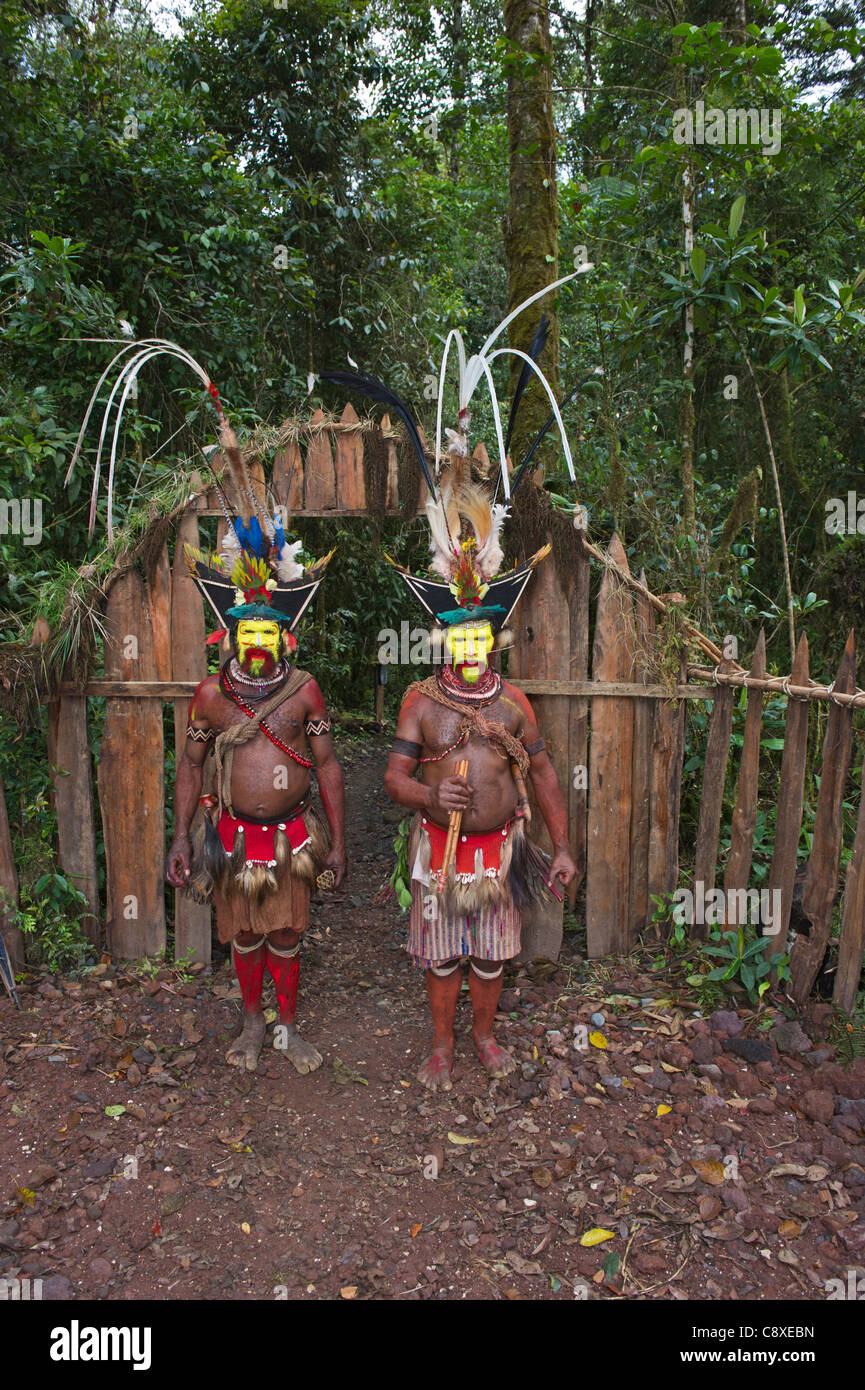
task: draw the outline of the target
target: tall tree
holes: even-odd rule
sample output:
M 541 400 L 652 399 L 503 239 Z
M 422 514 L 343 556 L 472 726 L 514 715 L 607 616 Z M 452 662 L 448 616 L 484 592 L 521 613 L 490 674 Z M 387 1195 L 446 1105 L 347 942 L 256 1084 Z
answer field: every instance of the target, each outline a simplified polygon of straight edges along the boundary
M 503 12 L 507 39 L 509 187 L 509 205 L 503 228 L 508 275 L 508 308 L 514 307 L 558 277 L 558 243 L 559 225 L 556 174 L 556 136 L 553 111 L 552 52 L 548 5 L 541 0 L 504 0 Z M 510 345 L 527 351 L 542 311 L 550 317 L 551 327 L 541 365 L 555 392 L 559 383 L 559 326 L 552 295 L 537 310 L 518 317 L 510 327 Z M 533 384 L 526 392 L 510 449 L 515 463 L 548 416 L 549 408 L 545 394 Z M 514 386 L 522 365 L 515 357 L 510 373 Z

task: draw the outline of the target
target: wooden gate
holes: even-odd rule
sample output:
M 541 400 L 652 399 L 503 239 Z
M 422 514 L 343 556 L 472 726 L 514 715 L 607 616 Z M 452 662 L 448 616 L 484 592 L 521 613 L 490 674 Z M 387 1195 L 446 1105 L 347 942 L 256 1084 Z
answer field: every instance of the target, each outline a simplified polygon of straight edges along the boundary
M 856 690 L 852 633 L 830 687 L 810 682 L 804 636 L 790 677 L 766 677 L 765 639 L 758 640 L 748 672 L 735 664 L 629 572 L 625 551 L 615 535 L 604 552 L 581 537 L 571 573 L 549 560 L 538 569 L 517 611 L 509 675 L 532 699 L 568 804 L 571 841 L 584 898 L 590 957 L 626 952 L 652 917 L 653 899 L 674 893 L 679 881 L 679 833 L 687 702 L 702 701 L 710 708 L 693 876 L 708 892 L 716 886 L 720 826 L 737 688 L 749 692 L 728 855 L 722 872 L 725 892 L 748 889 L 758 800 L 763 699 L 779 693 L 788 701 L 769 888 L 781 891 L 781 928 L 766 949 L 783 949 L 795 887 L 812 930 L 792 950 L 793 991 L 800 1002 L 808 995 L 823 958 L 840 884 L 842 805 L 851 762 L 854 709 L 865 707 L 865 693 Z M 221 515 L 214 492 L 199 488 L 178 520 L 173 563 L 163 542 L 144 577 L 133 566 L 115 572 L 107 590 L 104 674 L 90 681 L 85 694 L 107 700 L 97 778 L 106 856 L 105 941 L 112 955 L 124 957 L 162 954 L 166 941 L 163 876 L 165 833 L 163 701 L 174 704 L 174 750 L 179 758 L 185 741 L 186 703 L 206 670 L 203 605 L 182 561 L 183 543 L 198 544 L 200 518 Z M 396 435 L 385 415 L 380 427 L 360 421 L 349 403 L 337 422 L 318 411 L 305 426 L 284 425 L 274 462 L 272 493 L 296 518 L 401 513 Z M 96 946 L 102 943 L 85 696 L 65 688 L 52 707 L 49 729 L 61 864 L 88 897 L 83 929 Z M 845 883 L 835 998 L 848 1011 L 854 1003 L 865 945 L 865 804 L 863 797 Z M 798 864 L 810 711 L 828 707 L 816 817 L 807 864 Z M 210 911 L 177 894 L 175 905 L 175 954 L 203 962 L 210 958 Z M 592 561 L 602 569 L 591 650 L 589 582 Z M 0 878 L 14 894 L 14 864 L 3 853 L 4 816 L 0 815 Z M 19 962 L 21 942 L 7 922 L 4 934 Z M 705 665 L 688 664 L 688 646 L 702 652 Z M 487 468 L 487 450 L 479 443 L 474 459 Z M 376 454 L 374 487 L 370 453 Z

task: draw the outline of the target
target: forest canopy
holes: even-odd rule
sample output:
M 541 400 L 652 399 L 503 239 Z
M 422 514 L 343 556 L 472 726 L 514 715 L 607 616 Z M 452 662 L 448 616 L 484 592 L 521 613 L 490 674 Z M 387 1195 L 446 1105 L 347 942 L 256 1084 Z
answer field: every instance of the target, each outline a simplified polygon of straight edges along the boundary
M 536 43 L 515 4 L 248 0 L 186 4 L 176 16 L 151 4 L 9 0 L 0 18 L 0 203 L 0 436 L 2 497 L 42 499 L 42 543 L 0 534 L 0 604 L 10 636 L 32 625 L 45 579 L 87 560 L 87 451 L 67 490 L 62 481 L 89 395 L 108 359 L 105 339 L 158 336 L 177 340 L 206 365 L 241 431 L 337 401 L 313 374 L 352 360 L 403 392 L 430 433 L 440 348 L 452 326 L 476 345 L 505 312 L 515 266 L 545 243 L 551 278 L 589 261 L 594 268 L 556 296 L 555 373 L 562 392 L 591 376 L 567 410 L 578 485 L 569 487 L 560 456 L 546 454 L 544 486 L 583 504 L 601 541 L 615 528 L 656 589 L 683 589 L 706 631 L 737 633 L 745 648 L 765 622 L 771 660 L 789 669 L 788 609 L 819 641 L 865 619 L 865 487 L 863 3 L 846 4 L 555 3 L 546 12 L 550 43 Z M 116 495 L 146 497 L 214 435 L 206 398 L 169 362 L 142 374 L 136 408 L 127 415 Z M 370 526 L 355 529 L 345 562 L 328 577 L 329 605 L 345 616 L 342 653 L 330 650 L 339 703 L 361 701 L 370 670 L 344 655 L 353 642 L 370 658 L 376 630 L 399 611 Z M 513 146 L 514 93 L 547 83 L 552 147 Z M 543 226 L 526 228 L 520 209 L 545 158 Z M 854 525 L 826 529 L 832 501 L 853 495 Z M 420 525 L 400 527 L 403 555 L 424 545 Z M 478 411 L 472 431 L 484 438 L 491 421 Z

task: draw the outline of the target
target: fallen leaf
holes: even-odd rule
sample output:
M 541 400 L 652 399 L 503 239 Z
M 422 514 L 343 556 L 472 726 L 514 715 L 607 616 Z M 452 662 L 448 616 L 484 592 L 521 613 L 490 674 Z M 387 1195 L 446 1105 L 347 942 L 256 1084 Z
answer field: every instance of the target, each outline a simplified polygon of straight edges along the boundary
M 608 1045 L 606 1037 L 601 1032 L 594 1032 L 589 1035 L 589 1040 L 592 1045 L 597 1048 L 603 1050 L 607 1049 Z
M 410 1230 L 411 1238 L 414 1239 L 420 1234 L 423 1228 L 422 1223 L 416 1223 L 411 1226 Z
M 333 1065 L 334 1079 L 339 1084 L 346 1084 L 354 1082 L 368 1086 L 368 1079 L 359 1073 L 354 1071 L 348 1066 L 338 1057 L 333 1057 Z
M 779 1224 L 778 1233 L 782 1238 L 789 1239 L 795 1239 L 801 1232 L 801 1226 L 796 1222 L 790 1219 L 785 1219 Z
M 778 1253 L 778 1259 L 785 1264 L 794 1266 L 799 1265 L 800 1262 L 798 1257 L 793 1251 L 783 1247 Z
M 658 1117 L 668 1114 L 672 1112 L 672 1107 L 663 1103 L 658 1105 L 656 1113 Z
M 580 1238 L 580 1245 L 584 1247 L 590 1247 L 601 1243 L 609 1239 L 615 1238 L 614 1233 L 599 1227 L 595 1227 L 584 1233 Z
M 721 1209 L 721 1201 L 716 1197 L 705 1194 L 699 1198 L 698 1205 L 698 1210 L 701 1218 L 705 1221 L 712 1221 L 717 1217 Z
M 724 1165 L 716 1160 L 691 1160 L 691 1166 L 703 1182 L 715 1186 L 723 1184 L 726 1176 Z
M 116 1118 L 126 1113 L 126 1106 L 118 1104 L 106 1106 L 104 1111 L 105 1115 L 111 1118 Z
M 820 1181 L 827 1177 L 829 1171 L 826 1167 L 816 1164 L 805 1166 L 793 1164 L 781 1164 L 770 1170 L 768 1177 L 789 1176 L 804 1178 L 811 1182 Z
M 681 1069 L 674 1066 L 663 1060 L 660 1063 L 662 1069 L 668 1073 L 680 1073 Z
M 19 1204 L 28 1208 L 33 1208 L 35 1205 L 35 1194 L 31 1189 L 21 1186 L 16 1186 L 16 1198 Z
M 473 1145 L 481 1142 L 480 1138 L 475 1138 L 463 1136 L 451 1131 L 449 1131 L 447 1136 L 450 1142 L 457 1145 Z
M 358 1286 L 345 1286 L 340 1289 L 340 1296 L 346 1300 L 351 1300 L 355 1298 L 358 1292 Z
M 112 1026 L 114 1034 L 120 1038 L 126 1035 L 128 1027 L 126 1019 L 121 1016 L 116 1016 L 113 1020 Z
M 640 1075 L 651 1075 L 653 1072 L 653 1067 L 645 1064 L 638 1064 L 633 1067 L 634 1072 Z
M 251 1129 L 251 1125 L 245 1124 L 233 1135 L 226 1131 L 216 1133 L 219 1141 L 229 1147 L 234 1148 L 238 1147 L 245 1138 Z
M 520 1253 L 514 1250 L 510 1250 L 506 1254 L 505 1258 L 506 1262 L 516 1273 L 526 1275 L 542 1275 L 543 1271 L 537 1262 L 525 1259 Z
M 187 1011 L 181 1015 L 180 1021 L 182 1030 L 184 1043 L 188 1045 L 194 1045 L 202 1040 L 203 1035 L 197 1026 L 197 1019 L 195 1014 L 191 1011 Z
M 536 1186 L 543 1189 L 548 1188 L 553 1183 L 553 1175 L 549 1168 L 545 1166 L 539 1166 L 532 1171 L 532 1179 Z
M 247 1222 L 241 1222 L 241 1229 L 246 1235 L 251 1234 L 251 1225 Z

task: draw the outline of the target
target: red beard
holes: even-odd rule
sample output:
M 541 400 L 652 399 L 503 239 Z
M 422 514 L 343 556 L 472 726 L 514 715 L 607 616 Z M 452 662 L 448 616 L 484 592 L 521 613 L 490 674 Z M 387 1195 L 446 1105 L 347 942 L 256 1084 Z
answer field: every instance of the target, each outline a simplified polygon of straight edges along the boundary
M 261 667 L 254 673 L 257 677 L 268 678 L 275 673 L 277 664 L 271 652 L 262 648 L 248 648 L 242 660 L 238 657 L 238 663 L 241 669 L 248 675 L 252 675 L 252 662 L 262 662 Z

